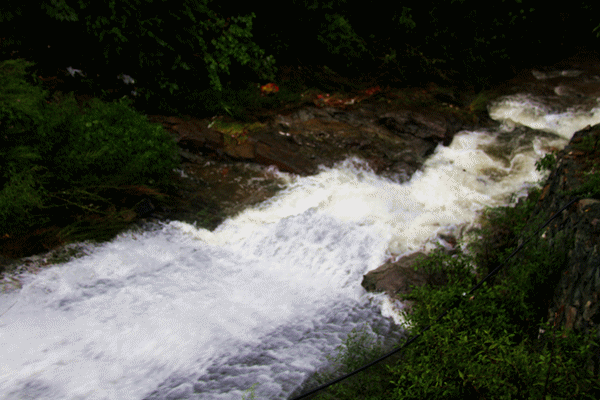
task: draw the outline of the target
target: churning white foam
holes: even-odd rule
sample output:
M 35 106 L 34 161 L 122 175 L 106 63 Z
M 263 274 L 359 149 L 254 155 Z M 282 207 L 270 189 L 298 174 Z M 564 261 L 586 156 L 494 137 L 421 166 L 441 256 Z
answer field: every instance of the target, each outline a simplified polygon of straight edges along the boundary
M 600 123 L 600 108 L 596 107 L 581 107 L 576 105 L 569 107 L 558 108 L 554 105 L 550 105 L 542 99 L 528 94 L 519 94 L 511 96 L 506 96 L 488 106 L 489 116 L 497 121 L 502 121 L 507 129 L 512 129 L 518 125 L 526 126 L 534 129 L 554 133 L 569 141 L 573 134 L 589 125 L 594 125 Z

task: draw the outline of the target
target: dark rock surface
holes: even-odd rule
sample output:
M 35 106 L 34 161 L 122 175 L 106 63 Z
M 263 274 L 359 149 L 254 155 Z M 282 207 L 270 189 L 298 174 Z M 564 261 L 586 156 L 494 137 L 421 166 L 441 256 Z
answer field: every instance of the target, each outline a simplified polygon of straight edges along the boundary
M 421 166 L 427 156 L 432 153 L 438 144 L 449 144 L 454 134 L 466 127 L 465 123 L 451 113 L 444 114 L 431 110 L 424 109 L 418 112 L 383 102 L 377 103 L 365 101 L 352 106 L 345 106 L 341 109 L 330 107 L 305 106 L 293 111 L 288 110 L 267 118 L 264 128 L 245 132 L 245 137 L 234 137 L 210 127 L 210 120 L 201 120 L 191 117 L 186 120 L 179 117 L 147 116 L 151 122 L 159 123 L 174 136 L 181 149 L 180 154 L 186 161 L 195 162 L 198 153 L 210 153 L 232 160 L 255 162 L 262 165 L 275 165 L 282 171 L 308 176 L 317 172 L 319 165 L 330 166 L 352 154 L 370 160 L 376 172 L 408 178 Z
M 600 124 L 576 133 L 567 147 L 560 152 L 557 164 L 545 185 L 531 220 L 542 220 L 547 219 L 576 197 L 582 198 L 565 210 L 545 228 L 541 235 L 554 248 L 563 248 L 567 245 L 567 259 L 548 311 L 549 322 L 571 329 L 584 330 L 600 325 L 600 200 L 596 198 L 585 198 L 585 193 L 580 195 L 574 193 L 589 177 L 583 172 L 592 170 L 593 166 L 600 162 L 600 149 L 597 145 L 600 135 Z
M 442 285 L 446 283 L 446 276 L 441 272 L 430 273 L 422 269 L 415 270 L 414 266 L 417 261 L 426 257 L 426 253 L 416 252 L 402 257 L 396 261 L 389 261 L 381 266 L 365 275 L 361 284 L 367 291 L 376 292 L 384 292 L 389 296 L 393 298 L 398 294 L 408 294 L 412 291 L 413 287 L 428 285 Z

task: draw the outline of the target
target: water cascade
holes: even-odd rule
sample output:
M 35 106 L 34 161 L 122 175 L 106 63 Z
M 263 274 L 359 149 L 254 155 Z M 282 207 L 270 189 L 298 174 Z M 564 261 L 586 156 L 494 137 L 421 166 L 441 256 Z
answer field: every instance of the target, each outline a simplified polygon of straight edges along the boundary
M 228 220 L 212 232 L 177 221 L 155 226 L 145 232 L 126 232 L 107 244 L 85 246 L 87 255 L 33 274 L 20 275 L 22 287 L 0 295 L 0 399 L 167 399 L 238 400 L 255 382 L 257 399 L 284 399 L 321 365 L 353 328 L 365 328 L 389 338 L 399 337 L 402 323 L 394 307 L 383 295 L 367 294 L 360 285 L 363 275 L 391 257 L 434 246 L 440 233 L 458 234 L 485 207 L 510 203 L 510 193 L 521 192 L 542 178 L 534 163 L 550 150 L 563 147 L 574 132 L 585 125 L 600 122 L 600 109 L 557 109 L 530 95 L 504 97 L 490 107 L 490 115 L 503 123 L 496 130 L 459 132 L 449 147 L 440 146 L 409 182 L 399 183 L 374 175 L 360 159 L 351 158 L 310 178 L 280 174 L 288 186 L 271 199 Z

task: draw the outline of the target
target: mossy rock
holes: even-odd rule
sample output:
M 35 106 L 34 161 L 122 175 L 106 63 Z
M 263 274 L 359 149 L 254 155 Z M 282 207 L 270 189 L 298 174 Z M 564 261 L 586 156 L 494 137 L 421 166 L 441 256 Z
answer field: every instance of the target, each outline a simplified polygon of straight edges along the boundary
M 228 135 L 240 135 L 246 132 L 251 132 L 259 130 L 264 128 L 265 124 L 259 122 L 249 123 L 244 123 L 235 121 L 231 122 L 221 120 L 217 119 L 210 124 L 211 128 Z

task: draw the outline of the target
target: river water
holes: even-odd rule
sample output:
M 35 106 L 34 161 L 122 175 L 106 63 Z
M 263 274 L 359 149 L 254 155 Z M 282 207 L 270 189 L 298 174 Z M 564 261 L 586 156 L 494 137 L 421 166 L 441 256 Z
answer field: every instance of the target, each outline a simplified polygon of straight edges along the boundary
M 255 382 L 257 399 L 285 399 L 325 362 L 352 329 L 361 328 L 392 339 L 400 337 L 402 321 L 397 312 L 402 306 L 379 295 L 367 294 L 360 285 L 363 275 L 391 257 L 434 246 L 440 233 L 459 234 L 486 206 L 509 204 L 513 191 L 522 194 L 543 176 L 535 170 L 535 161 L 549 151 L 563 147 L 577 129 L 600 122 L 600 110 L 594 106 L 558 106 L 531 95 L 522 94 L 501 98 L 490 107 L 490 115 L 501 123 L 495 130 L 459 132 L 449 147 L 439 146 L 420 171 L 404 184 L 374 175 L 360 159 L 349 159 L 312 177 L 299 177 L 280 173 L 287 187 L 271 199 L 228 220 L 212 232 L 181 222 L 155 225 L 142 232 L 128 232 L 103 245 L 84 245 L 87 255 L 33 274 L 21 274 L 22 289 L 7 290 L 0 297 L 0 399 L 208 399 L 240 399 Z

